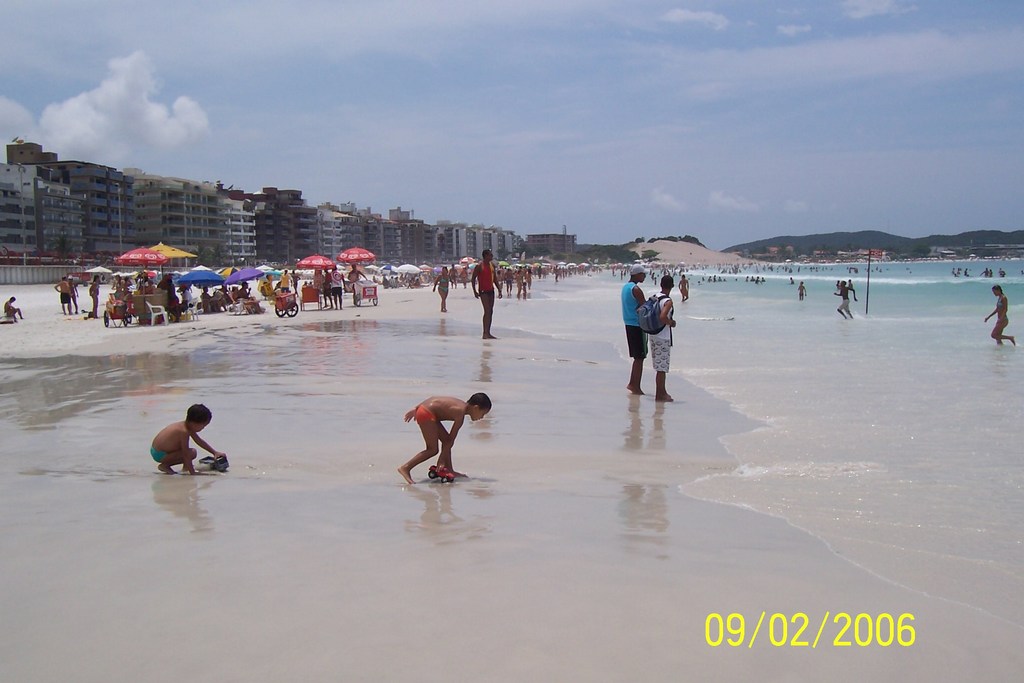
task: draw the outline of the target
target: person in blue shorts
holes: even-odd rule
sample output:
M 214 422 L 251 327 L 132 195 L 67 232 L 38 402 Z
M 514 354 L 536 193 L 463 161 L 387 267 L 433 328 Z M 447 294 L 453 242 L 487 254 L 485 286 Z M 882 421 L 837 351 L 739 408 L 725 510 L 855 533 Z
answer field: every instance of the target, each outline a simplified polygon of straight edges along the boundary
M 184 421 L 172 423 L 160 431 L 154 438 L 151 445 L 150 454 L 161 472 L 174 475 L 173 465 L 183 465 L 182 471 L 193 475 L 197 474 L 192 464 L 198 452 L 188 444 L 190 439 L 216 458 L 226 457 L 225 453 L 215 450 L 198 435 L 212 420 L 212 412 L 204 404 L 195 404 L 189 407 Z

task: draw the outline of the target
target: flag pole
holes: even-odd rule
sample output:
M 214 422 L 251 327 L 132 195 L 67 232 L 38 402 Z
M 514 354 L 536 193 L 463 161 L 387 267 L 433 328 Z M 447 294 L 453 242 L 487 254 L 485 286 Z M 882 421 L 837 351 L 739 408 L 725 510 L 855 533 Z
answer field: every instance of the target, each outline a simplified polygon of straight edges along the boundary
M 865 312 L 865 316 L 868 315 L 870 295 L 871 264 L 872 258 L 872 254 L 874 250 L 869 248 L 868 252 L 867 269 L 868 270 L 867 277 L 866 289 Z

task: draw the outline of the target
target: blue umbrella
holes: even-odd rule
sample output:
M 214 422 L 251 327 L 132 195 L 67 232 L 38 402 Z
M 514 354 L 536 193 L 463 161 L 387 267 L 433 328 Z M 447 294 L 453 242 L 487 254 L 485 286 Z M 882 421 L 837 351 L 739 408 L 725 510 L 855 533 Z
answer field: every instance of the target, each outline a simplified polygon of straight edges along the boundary
M 232 285 L 244 281 L 262 278 L 265 274 L 263 271 L 257 268 L 244 268 L 229 275 L 223 284 Z
M 209 286 L 219 286 L 225 283 L 225 278 L 214 271 L 191 271 L 181 276 L 177 279 L 176 284 L 181 285 L 185 284 L 198 287 Z

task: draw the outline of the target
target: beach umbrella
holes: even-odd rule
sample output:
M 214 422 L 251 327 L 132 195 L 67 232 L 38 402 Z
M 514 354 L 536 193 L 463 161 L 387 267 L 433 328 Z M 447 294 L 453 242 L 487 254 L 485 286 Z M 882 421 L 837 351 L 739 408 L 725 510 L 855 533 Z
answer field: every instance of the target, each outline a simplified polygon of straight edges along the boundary
M 337 265 L 333 260 L 325 256 L 317 254 L 308 256 L 298 261 L 296 265 L 298 268 L 313 269 L 319 270 L 332 268 Z
M 337 258 L 338 262 L 347 264 L 368 263 L 376 260 L 376 256 L 371 252 L 364 248 L 360 247 L 354 247 L 341 251 Z
M 85 272 L 95 274 L 109 274 L 113 272 L 113 271 L 102 266 L 96 266 L 85 271 Z
M 245 269 L 238 270 L 227 277 L 224 284 L 231 285 L 241 282 L 260 278 L 266 276 L 265 272 L 257 268 L 243 268 Z
M 473 257 L 469 256 L 464 256 L 459 262 L 462 264 L 470 264 L 475 262 L 477 260 Z
M 195 258 L 197 255 L 169 245 L 166 245 L 161 242 L 150 248 L 154 251 L 170 258 Z
M 198 287 L 209 286 L 219 286 L 225 283 L 225 278 L 212 270 L 193 270 L 181 276 L 177 279 L 176 284 L 181 285 L 185 284 Z
M 421 271 L 428 272 L 432 270 L 432 267 L 426 264 L 422 264 L 418 267 Z
M 217 271 L 217 272 L 224 277 L 228 277 L 234 273 L 239 271 L 241 269 L 234 267 L 227 267 Z
M 507 261 L 501 260 L 503 261 L 499 261 L 497 265 L 501 266 L 502 267 L 509 267 L 509 262 Z
M 165 255 L 148 248 L 141 247 L 129 251 L 115 258 L 116 265 L 141 266 L 160 266 L 166 263 L 170 259 Z
M 404 264 L 395 269 L 398 273 L 407 274 L 417 274 L 421 272 L 419 267 L 415 265 L 411 264 Z
M 190 270 L 195 271 L 206 271 L 210 272 L 213 270 L 203 265 L 197 265 Z

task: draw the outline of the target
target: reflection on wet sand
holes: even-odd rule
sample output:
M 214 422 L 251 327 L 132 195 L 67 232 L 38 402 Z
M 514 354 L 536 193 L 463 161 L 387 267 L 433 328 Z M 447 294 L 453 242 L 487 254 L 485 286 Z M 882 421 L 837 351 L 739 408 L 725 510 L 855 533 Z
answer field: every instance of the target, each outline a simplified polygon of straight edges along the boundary
M 454 494 L 457 500 L 462 490 L 456 491 L 454 485 L 444 484 L 407 485 L 404 490 L 423 504 L 423 510 L 418 520 L 408 519 L 405 523 L 406 532 L 421 534 L 436 545 L 440 545 L 482 538 L 491 532 L 490 518 L 474 514 L 467 521 L 454 512 L 452 500 Z M 473 494 L 478 498 L 487 496 Z
M 657 549 L 655 556 L 660 559 L 667 559 L 668 555 L 664 549 L 668 541 L 668 506 L 665 495 L 666 485 L 656 485 L 624 484 L 622 488 L 622 498 L 619 504 L 619 514 L 622 524 L 622 536 L 628 547 L 636 551 L 642 551 L 653 546 Z
M 492 382 L 492 370 L 491 361 L 493 353 L 490 349 L 482 349 L 480 360 L 480 370 L 477 379 L 478 382 Z
M 232 370 L 227 360 L 216 364 L 221 367 L 209 368 L 205 362 L 197 363 L 193 357 L 161 354 L 142 354 L 127 356 L 93 357 L 56 357 L 19 361 L 16 372 L 9 377 L 0 368 L 0 381 L 7 389 L 0 401 L 0 419 L 8 420 L 26 429 L 47 429 L 84 412 L 108 407 L 124 397 L 146 398 L 165 394 L 173 390 L 168 383 L 192 379 L 199 375 L 220 372 L 226 374 Z
M 157 478 L 152 485 L 152 490 L 154 502 L 177 517 L 183 518 L 189 522 L 193 532 L 201 533 L 212 532 L 214 528 L 213 519 L 200 503 L 200 492 L 212 486 L 215 476 L 153 475 Z
M 627 411 L 629 424 L 623 432 L 623 449 L 631 451 L 643 450 L 645 446 L 645 428 L 642 414 L 649 406 L 649 401 L 640 396 L 630 395 Z M 655 402 L 651 419 L 650 433 L 646 435 L 647 439 L 646 448 L 650 450 L 664 450 L 666 445 L 665 423 L 664 416 L 666 404 L 662 402 Z

